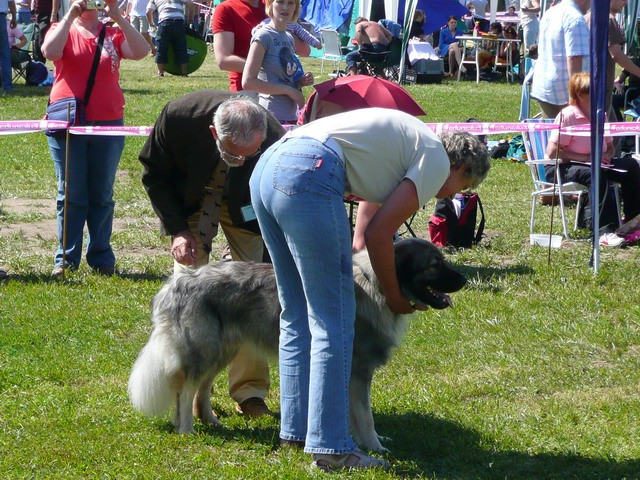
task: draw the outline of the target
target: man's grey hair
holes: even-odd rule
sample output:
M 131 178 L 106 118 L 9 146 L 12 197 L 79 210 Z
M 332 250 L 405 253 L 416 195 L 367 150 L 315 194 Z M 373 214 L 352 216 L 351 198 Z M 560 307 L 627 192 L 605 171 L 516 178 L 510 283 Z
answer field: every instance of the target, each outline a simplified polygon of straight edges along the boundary
M 451 168 L 460 169 L 462 172 L 471 182 L 470 188 L 476 188 L 486 177 L 490 168 L 490 159 L 487 148 L 477 137 L 466 132 L 444 132 L 440 135 L 440 139 L 449 157 Z
M 221 103 L 214 114 L 213 123 L 219 139 L 223 141 L 228 138 L 237 146 L 247 146 L 253 141 L 256 133 L 262 133 L 262 140 L 266 139 L 267 133 L 267 120 L 266 111 L 251 99 L 248 96 L 242 96 L 233 97 Z

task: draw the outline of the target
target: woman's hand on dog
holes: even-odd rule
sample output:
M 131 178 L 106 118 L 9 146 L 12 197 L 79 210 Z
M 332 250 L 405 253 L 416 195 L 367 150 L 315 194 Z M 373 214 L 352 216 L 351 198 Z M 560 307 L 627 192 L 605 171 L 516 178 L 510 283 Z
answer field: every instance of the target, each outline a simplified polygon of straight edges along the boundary
M 171 251 L 172 255 L 177 262 L 183 265 L 191 266 L 195 266 L 197 241 L 188 229 L 181 232 L 173 236 Z
M 397 314 L 411 314 L 417 310 L 424 311 L 430 307 L 428 305 L 412 302 L 401 294 L 396 298 L 392 299 L 387 296 L 387 303 L 392 311 Z

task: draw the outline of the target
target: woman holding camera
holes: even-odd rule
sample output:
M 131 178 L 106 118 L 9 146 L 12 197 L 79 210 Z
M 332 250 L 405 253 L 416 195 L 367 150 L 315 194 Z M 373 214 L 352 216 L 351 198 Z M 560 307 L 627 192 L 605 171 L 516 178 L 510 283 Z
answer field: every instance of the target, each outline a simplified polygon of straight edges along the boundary
M 123 125 L 124 96 L 119 85 L 119 67 L 121 58 L 139 60 L 148 54 L 149 46 L 145 39 L 123 18 L 115 0 L 76 0 L 61 21 L 52 25 L 42 46 L 43 55 L 54 62 L 56 74 L 49 100 L 51 104 L 67 97 L 84 98 L 102 30 L 105 30 L 92 92 L 85 107 L 86 125 Z M 52 273 L 56 276 L 63 274 L 63 255 L 68 268 L 77 269 L 80 263 L 85 222 L 89 232 L 86 259 L 91 268 L 98 273 L 112 275 L 115 271 L 115 257 L 110 244 L 114 206 L 113 187 L 116 172 L 124 144 L 124 136 L 70 136 L 68 161 L 67 184 L 65 189 L 65 164 L 66 138 L 63 131 L 47 139 L 54 162 L 58 184 L 57 209 L 59 245 L 55 257 L 55 267 Z M 98 18 L 98 9 L 104 8 L 117 26 L 107 27 Z M 62 232 L 66 209 L 66 232 Z M 63 238 L 66 233 L 66 240 L 63 253 Z

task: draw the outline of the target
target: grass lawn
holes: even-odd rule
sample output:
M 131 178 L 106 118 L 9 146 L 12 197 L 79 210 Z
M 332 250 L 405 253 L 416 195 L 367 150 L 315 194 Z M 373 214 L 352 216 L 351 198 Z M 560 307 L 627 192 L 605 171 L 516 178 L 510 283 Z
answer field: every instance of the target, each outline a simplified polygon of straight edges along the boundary
M 372 404 L 378 432 L 393 439 L 389 446 L 392 471 L 339 474 L 338 478 L 510 479 L 640 479 L 640 306 L 638 300 L 640 248 L 602 250 L 602 268 L 596 277 L 588 267 L 590 247 L 586 241 L 566 242 L 548 258 L 546 249 L 528 246 L 531 179 L 526 166 L 497 159 L 487 179 L 479 189 L 487 217 L 486 238 L 475 249 L 448 253 L 452 263 L 469 277 L 469 287 L 453 296 L 456 308 L 414 316 L 402 347 L 374 379 Z M 0 136 L 0 264 L 11 276 L 0 284 L 0 478 L 292 478 L 324 478 L 310 468 L 310 456 L 278 446 L 278 423 L 275 419 L 247 420 L 234 414 L 234 406 L 226 391 L 226 375 L 219 376 L 212 401 L 225 427 L 205 427 L 196 421 L 194 436 L 173 434 L 169 415 L 153 419 L 134 411 L 128 402 L 126 388 L 129 371 L 150 330 L 149 302 L 171 270 L 168 239 L 159 236 L 156 218 L 140 182 L 141 166 L 136 158 L 144 139 L 128 137 L 115 186 L 116 214 L 113 242 L 121 275 L 107 279 L 91 274 L 85 264 L 65 282 L 50 278 L 55 246 L 55 177 L 44 134 Z M 521 88 L 517 85 L 448 81 L 442 84 L 408 86 L 427 114 L 425 122 L 460 121 L 472 116 L 485 121 L 517 121 Z M 121 64 L 127 125 L 152 125 L 166 102 L 192 90 L 228 87 L 211 54 L 203 67 L 188 78 L 155 78 L 152 58 Z M 18 85 L 14 96 L 0 98 L 0 120 L 42 118 L 49 89 Z M 274 362 L 269 406 L 278 410 L 278 375 Z M 432 201 L 416 221 L 419 233 L 425 237 Z M 308 59 L 304 63 L 320 82 L 320 60 Z M 551 207 L 540 207 L 539 225 L 548 225 Z

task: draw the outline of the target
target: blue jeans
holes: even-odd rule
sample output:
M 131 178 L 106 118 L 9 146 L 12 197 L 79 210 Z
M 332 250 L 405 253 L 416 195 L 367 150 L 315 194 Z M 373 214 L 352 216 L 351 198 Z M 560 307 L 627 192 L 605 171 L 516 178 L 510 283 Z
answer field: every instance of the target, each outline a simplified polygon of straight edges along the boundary
M 378 43 L 374 43 L 372 44 L 363 44 L 361 48 L 358 50 L 353 51 L 347 54 L 345 58 L 347 71 L 348 69 L 357 67 L 358 64 L 364 60 L 360 52 L 363 51 L 363 52 L 380 53 L 387 51 L 389 47 Z
M 0 68 L 2 88 L 8 92 L 13 91 L 10 49 L 8 37 L 7 24 L 6 22 L 7 18 L 7 13 L 0 13 Z
M 93 268 L 115 266 L 115 257 L 110 244 L 114 209 L 113 186 L 117 169 L 124 146 L 124 136 L 89 136 L 71 135 L 70 140 L 67 203 L 66 264 L 77 269 L 81 260 L 83 241 L 83 230 L 86 222 L 88 233 L 88 241 L 86 257 L 87 263 Z M 66 138 L 62 137 L 47 137 L 50 150 L 54 163 L 58 185 L 57 212 L 59 245 L 55 255 L 55 266 L 63 265 L 63 235 L 65 160 Z M 88 122 L 92 125 L 124 125 L 122 120 L 104 122 Z
M 349 386 L 354 334 L 355 308 L 350 229 L 343 201 L 346 180 L 344 165 L 336 153 L 320 141 L 308 138 L 293 138 L 280 140 L 263 154 L 250 180 L 252 203 L 275 268 L 279 299 L 281 303 L 279 357 L 281 413 L 281 439 L 306 441 L 305 452 L 310 453 L 343 454 L 353 452 L 355 445 L 349 433 Z

